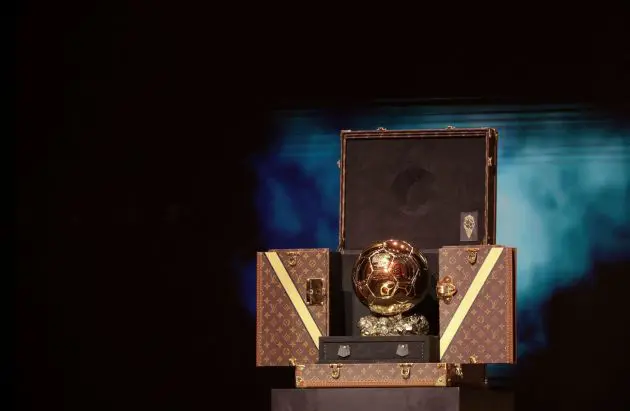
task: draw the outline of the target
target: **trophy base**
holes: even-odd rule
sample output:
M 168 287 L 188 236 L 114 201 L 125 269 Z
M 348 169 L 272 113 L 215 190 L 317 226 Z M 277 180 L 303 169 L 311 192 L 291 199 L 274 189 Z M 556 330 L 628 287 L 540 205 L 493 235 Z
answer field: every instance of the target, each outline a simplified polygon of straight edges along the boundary
M 360 318 L 357 324 L 362 336 L 394 336 L 417 335 L 427 335 L 429 331 L 429 324 L 425 316 L 414 314 L 406 316 L 399 314 L 394 316 L 380 316 L 368 315 Z

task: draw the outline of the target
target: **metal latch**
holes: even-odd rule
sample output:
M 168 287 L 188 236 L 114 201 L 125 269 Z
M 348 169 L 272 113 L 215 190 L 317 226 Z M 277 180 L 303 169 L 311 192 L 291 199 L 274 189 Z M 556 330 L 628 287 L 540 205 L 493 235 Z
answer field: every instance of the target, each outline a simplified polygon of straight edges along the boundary
M 401 363 L 403 364 L 398 364 L 401 369 L 401 375 L 404 380 L 405 378 L 405 380 L 410 378 L 410 375 L 412 364 L 408 363 Z
M 325 301 L 326 294 L 324 288 L 324 280 L 320 278 L 308 278 L 306 285 L 306 301 L 307 305 L 324 305 Z
M 334 379 L 338 379 L 340 376 L 340 368 L 342 368 L 342 364 L 330 364 L 331 372 L 331 377 Z
M 449 304 L 452 300 L 453 296 L 457 293 L 457 289 L 449 275 L 438 281 L 436 288 L 436 292 L 438 299 L 444 301 L 444 303 Z

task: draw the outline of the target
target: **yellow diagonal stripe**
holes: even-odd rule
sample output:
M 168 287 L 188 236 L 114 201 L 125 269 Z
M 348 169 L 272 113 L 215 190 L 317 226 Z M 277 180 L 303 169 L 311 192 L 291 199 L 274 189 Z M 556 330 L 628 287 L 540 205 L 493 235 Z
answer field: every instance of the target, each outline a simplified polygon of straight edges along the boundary
M 296 310 L 306 329 L 315 344 L 316 348 L 319 348 L 319 339 L 321 333 L 305 303 L 276 252 L 266 252 L 265 254 L 286 293 L 289 297 L 293 306 Z
M 500 256 L 503 251 L 503 247 L 493 247 L 489 252 L 485 260 L 479 269 L 469 288 L 440 339 L 440 358 L 442 359 L 463 321 L 477 297 L 482 287 L 485 283 Z

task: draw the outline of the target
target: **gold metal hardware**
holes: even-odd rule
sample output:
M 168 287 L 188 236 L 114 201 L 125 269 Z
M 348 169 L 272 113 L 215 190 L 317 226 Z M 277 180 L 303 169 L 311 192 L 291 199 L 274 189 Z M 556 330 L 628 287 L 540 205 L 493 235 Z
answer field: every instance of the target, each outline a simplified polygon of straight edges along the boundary
M 463 378 L 463 369 L 461 365 L 459 364 L 455 364 L 454 367 L 454 375 L 459 379 Z
M 478 362 L 478 357 L 474 354 L 469 357 L 469 363 L 472 364 L 477 364 Z
M 299 376 L 297 376 L 295 377 L 296 387 L 301 387 L 303 384 L 303 378 Z
M 467 256 L 467 260 L 470 265 L 474 265 L 477 261 L 477 256 L 479 249 L 475 248 L 470 248 L 466 250 L 468 254 Z
M 334 379 L 338 379 L 340 376 L 340 368 L 342 368 L 342 364 L 330 364 L 331 372 L 331 377 Z
M 296 364 L 296 359 L 295 357 L 291 357 L 290 359 L 289 357 L 289 365 L 292 366 L 296 366 L 297 362 Z
M 308 278 L 306 284 L 306 305 L 324 305 L 325 301 L 326 294 L 324 290 L 324 280 L 320 278 Z
M 450 304 L 454 295 L 457 293 L 457 289 L 452 280 L 451 276 L 447 276 L 441 279 L 440 279 L 436 287 L 436 292 L 438 299 L 442 300 L 445 304 Z
M 491 157 L 488 157 L 487 161 L 487 165 L 488 167 L 492 167 L 494 165 L 494 161 L 493 157 L 489 156 Z
M 404 380 L 405 378 L 405 380 L 410 378 L 410 374 L 412 365 L 411 363 L 403 363 L 399 364 L 399 366 L 401 369 L 401 375 Z
M 297 254 L 293 253 L 290 253 L 288 256 L 288 261 L 287 261 L 289 266 L 293 267 L 297 265 Z

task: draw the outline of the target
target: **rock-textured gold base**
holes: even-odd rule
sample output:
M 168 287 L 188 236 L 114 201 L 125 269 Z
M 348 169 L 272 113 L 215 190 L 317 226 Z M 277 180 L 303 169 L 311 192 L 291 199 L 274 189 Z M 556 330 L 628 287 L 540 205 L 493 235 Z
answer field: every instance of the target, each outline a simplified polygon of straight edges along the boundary
M 359 318 L 358 325 L 362 336 L 390 336 L 413 335 L 424 335 L 428 334 L 429 328 L 429 324 L 425 316 L 414 314 L 407 316 L 399 314 L 394 316 L 378 316 L 370 315 Z

